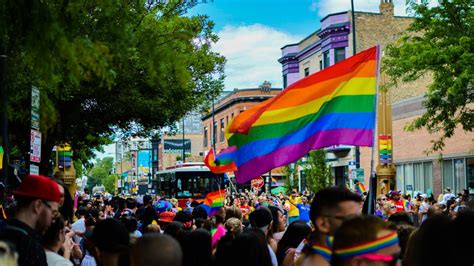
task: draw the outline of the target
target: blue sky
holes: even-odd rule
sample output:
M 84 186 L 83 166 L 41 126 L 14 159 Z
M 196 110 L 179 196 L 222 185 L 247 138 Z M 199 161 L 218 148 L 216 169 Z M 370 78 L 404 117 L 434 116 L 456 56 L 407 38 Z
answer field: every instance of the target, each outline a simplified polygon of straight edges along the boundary
M 266 80 L 271 82 L 274 87 L 282 87 L 281 65 L 277 61 L 281 54 L 280 48 L 285 45 L 298 42 L 316 30 L 320 27 L 320 20 L 328 14 L 350 10 L 350 0 L 207 0 L 207 3 L 201 3 L 189 11 L 189 15 L 204 14 L 209 16 L 215 23 L 215 31 L 221 39 L 212 48 L 227 58 L 225 89 L 256 87 Z M 380 0 L 354 0 L 355 11 L 378 12 Z M 405 0 L 394 0 L 395 10 L 395 15 L 406 15 Z

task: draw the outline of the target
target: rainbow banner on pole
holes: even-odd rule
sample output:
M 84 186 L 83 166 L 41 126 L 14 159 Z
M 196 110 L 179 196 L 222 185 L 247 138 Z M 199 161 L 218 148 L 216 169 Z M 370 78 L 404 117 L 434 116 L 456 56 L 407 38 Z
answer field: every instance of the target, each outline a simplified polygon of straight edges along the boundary
M 236 178 L 239 183 L 244 183 L 277 167 L 296 161 L 311 150 L 341 144 L 363 146 L 373 146 L 373 135 L 375 124 L 375 105 L 376 87 L 378 72 L 379 48 L 376 46 L 311 75 L 291 85 L 275 97 L 256 105 L 235 117 L 225 132 L 229 146 L 235 149 L 231 156 L 237 167 Z
M 204 202 L 205 205 L 209 206 L 209 208 L 208 215 L 211 216 L 216 215 L 219 210 L 223 205 L 224 207 L 225 197 L 226 193 L 225 190 L 219 190 L 207 194 L 205 199 Z

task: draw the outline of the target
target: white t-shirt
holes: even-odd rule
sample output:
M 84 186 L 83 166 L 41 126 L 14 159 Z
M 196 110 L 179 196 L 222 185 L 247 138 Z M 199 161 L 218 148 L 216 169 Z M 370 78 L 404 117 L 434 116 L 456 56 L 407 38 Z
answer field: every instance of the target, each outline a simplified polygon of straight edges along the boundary
M 268 246 L 267 244 L 270 255 L 272 263 L 273 266 L 278 266 L 278 262 L 276 256 L 276 255 L 270 246 L 269 244 Z
M 85 256 L 81 263 L 81 266 L 97 266 L 96 262 L 94 258 L 95 257 L 93 257 L 89 255 L 85 255 Z
M 447 201 L 456 196 L 453 195 L 455 194 L 449 193 L 447 195 L 446 193 L 443 197 L 443 201 L 446 205 L 447 203 Z
M 428 208 L 429 210 L 430 206 L 427 202 L 423 201 L 420 206 L 419 211 L 421 214 L 422 212 L 422 223 L 425 219 L 426 221 L 427 216 Z
M 85 222 L 85 218 L 82 218 L 80 219 L 71 225 L 72 230 L 76 232 L 79 232 L 84 233 L 86 230 Z M 82 239 L 82 237 L 75 235 L 74 236 L 74 242 L 77 244 L 79 244 Z
M 47 264 L 53 266 L 73 266 L 73 263 L 56 253 L 48 250 L 46 250 L 46 254 Z

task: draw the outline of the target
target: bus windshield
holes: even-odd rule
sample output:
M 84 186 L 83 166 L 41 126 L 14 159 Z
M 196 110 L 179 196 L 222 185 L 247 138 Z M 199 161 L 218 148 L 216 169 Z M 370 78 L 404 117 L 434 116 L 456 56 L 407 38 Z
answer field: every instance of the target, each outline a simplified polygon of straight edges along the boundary
M 180 168 L 178 169 L 168 170 L 157 173 L 158 182 L 159 182 L 158 186 L 160 189 L 162 196 L 169 198 L 186 198 L 201 199 L 206 197 L 207 193 L 219 190 L 219 188 L 223 188 L 223 175 L 221 174 L 217 175 L 211 172 L 207 169 L 191 169 Z

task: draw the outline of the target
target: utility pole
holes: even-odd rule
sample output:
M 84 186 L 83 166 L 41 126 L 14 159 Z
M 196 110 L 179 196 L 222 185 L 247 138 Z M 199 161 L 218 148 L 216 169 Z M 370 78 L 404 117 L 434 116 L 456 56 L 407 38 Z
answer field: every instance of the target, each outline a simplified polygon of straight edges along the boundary
M 185 117 L 184 115 L 182 122 L 182 158 L 183 164 L 186 160 L 185 159 L 186 154 L 185 156 Z
M 212 146 L 215 153 L 217 153 L 216 149 L 216 145 L 215 144 L 217 136 L 217 131 L 216 133 L 217 126 L 215 126 L 215 111 L 214 100 L 214 96 L 212 96 Z
M 355 15 L 354 4 L 354 0 L 351 0 L 351 13 L 352 21 L 351 25 L 352 29 L 352 46 L 353 54 L 354 56 L 357 52 L 356 45 L 356 28 Z M 355 157 L 356 167 L 357 169 L 360 168 L 360 150 L 359 146 L 356 146 L 355 149 Z
M 7 51 L 6 44 L 7 36 L 2 36 L 2 40 L 0 42 L 0 93 L 1 105 L 0 103 L 1 117 L 0 116 L 1 123 L 2 145 L 4 150 L 3 161 L 3 168 L 1 172 L 1 180 L 6 187 L 8 184 L 8 176 L 9 158 L 10 152 L 9 148 L 8 127 L 7 107 L 8 103 L 8 97 L 6 79 L 6 69 Z

